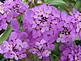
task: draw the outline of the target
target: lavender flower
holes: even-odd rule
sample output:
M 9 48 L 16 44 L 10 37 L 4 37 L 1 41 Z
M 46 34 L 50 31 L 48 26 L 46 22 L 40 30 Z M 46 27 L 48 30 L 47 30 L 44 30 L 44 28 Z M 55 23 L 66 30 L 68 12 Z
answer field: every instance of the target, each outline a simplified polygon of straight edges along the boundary
M 17 19 L 15 17 L 13 20 L 12 18 L 11 24 L 10 22 L 11 28 L 15 31 L 19 31 L 19 24 Z
M 18 15 L 19 16 L 19 15 L 23 15 L 24 12 L 27 11 L 28 8 L 28 5 L 22 2 L 21 0 L 6 0 L 4 3 L 0 5 L 0 30 L 2 30 L 2 29 L 6 29 L 8 25 L 8 23 L 12 23 L 13 22 L 13 19 L 16 19 Z M 13 24 L 10 24 L 13 25 Z M 18 22 L 16 21 L 16 22 Z M 17 26 L 15 25 L 15 26 Z M 17 24 L 17 23 L 16 23 Z
M 45 4 L 43 4 L 37 7 L 35 7 L 26 12 L 24 16 L 23 23 L 23 28 L 26 32 L 27 28 L 31 33 L 32 31 L 33 38 L 35 38 L 39 37 L 43 34 L 47 32 L 48 33 L 49 32 L 53 33 L 54 32 L 55 37 L 54 38 L 58 37 L 57 36 L 56 32 L 57 34 L 58 32 L 57 27 L 58 29 L 57 24 L 60 19 L 60 11 L 58 10 L 54 7 L 48 5 L 48 6 Z M 34 37 L 34 35 L 35 35 L 35 36 Z
M 73 16 L 66 14 L 68 13 L 62 12 L 61 13 L 61 21 L 59 23 L 60 28 L 59 33 L 59 37 L 57 38 L 57 42 L 68 43 L 66 42 L 71 42 L 75 41 L 77 37 L 76 28 L 76 24 L 71 21 L 75 21 L 75 18 L 74 20 Z
M 0 45 L 0 53 L 3 54 L 5 58 L 8 58 L 13 59 L 13 58 L 17 60 L 20 59 L 25 58 L 27 56 L 26 51 L 29 47 L 29 46 L 26 40 L 22 39 L 22 40 L 20 39 L 23 38 L 21 35 L 25 36 L 26 38 L 26 36 L 25 32 L 20 32 L 22 33 L 18 32 L 12 32 L 8 40 L 3 42 L 4 43 Z M 20 37 L 21 37 L 22 38 L 20 38 Z
M 23 27 L 24 31 L 28 33 L 30 41 L 29 42 L 30 47 L 29 52 L 31 52 L 31 53 L 36 55 L 41 59 L 44 57 L 48 57 L 51 53 L 52 50 L 54 50 L 54 43 L 58 36 L 58 27 L 59 29 L 58 25 L 57 25 L 60 20 L 60 11 L 54 7 L 49 5 L 43 4 L 42 5 L 35 7 L 31 9 L 30 9 L 26 12 L 25 13 L 23 20 Z
M 0 30 L 5 29 L 7 28 L 8 24 L 6 22 L 5 16 L 6 18 L 5 12 L 3 6 L 3 4 L 0 4 Z
M 40 42 L 40 40 L 37 42 L 33 43 L 33 45 L 29 45 L 31 46 L 29 50 L 29 52 L 31 52 L 33 54 L 37 55 L 39 58 L 40 59 L 49 57 L 50 53 L 51 55 L 51 50 L 54 50 L 54 45 L 51 43 L 46 42 L 43 38 Z M 32 44 L 32 43 L 31 43 L 31 44 Z
M 5 58 L 16 59 L 16 60 L 24 58 L 27 56 L 27 53 L 31 53 L 38 56 L 38 57 L 44 61 L 49 61 L 49 58 L 48 58 L 51 53 L 55 48 L 54 42 L 55 44 L 56 40 L 58 43 L 64 43 L 60 45 L 60 57 L 58 61 L 80 61 L 81 59 L 80 54 L 81 56 L 81 46 L 77 45 L 79 46 L 73 44 L 76 39 L 77 39 L 81 40 L 81 13 L 79 11 L 75 10 L 74 9 L 71 13 L 70 11 L 70 15 L 65 12 L 62 12 L 53 6 L 49 5 L 50 4 L 46 5 L 45 3 L 41 5 L 28 9 L 28 5 L 27 5 L 20 0 L 8 0 L 3 3 L 5 4 L 1 4 L 0 7 L 0 30 L 5 29 L 6 29 L 9 24 L 13 30 L 10 35 L 0 46 L 0 53 L 4 55 Z M 21 33 L 19 27 L 21 25 L 18 22 L 18 21 L 17 17 L 22 15 L 23 16 L 23 20 L 21 26 L 23 27 L 23 31 Z M 68 43 L 69 42 L 71 43 Z
M 54 41 L 51 37 L 52 36 L 47 36 L 47 33 L 44 37 L 42 36 L 38 38 L 31 38 L 29 42 L 30 49 L 28 51 L 33 54 L 38 56 L 39 58 L 40 59 L 49 57 L 49 55 L 50 55 L 52 50 L 54 50 L 54 43 L 53 45 Z M 31 37 L 31 36 L 30 35 L 30 37 Z
M 81 40 L 81 34 L 80 36 L 81 32 L 80 30 L 81 28 L 81 13 L 78 11 L 74 9 L 72 13 L 71 11 L 71 15 L 75 18 L 76 22 L 76 32 L 78 36 L 78 39 Z
M 27 10 L 28 6 L 29 5 L 27 5 L 20 0 L 14 0 L 16 1 L 12 0 L 7 0 L 6 2 L 5 0 L 4 6 L 4 10 L 8 13 L 6 14 L 10 14 L 14 17 L 18 16 L 18 15 L 22 14 Z
M 60 53 L 61 55 L 59 61 L 69 61 L 67 60 L 72 61 L 80 61 L 81 59 L 81 46 L 77 45 L 79 46 L 75 45 L 71 44 L 73 45 L 64 44 L 63 46 L 63 43 L 60 47 L 61 52 Z

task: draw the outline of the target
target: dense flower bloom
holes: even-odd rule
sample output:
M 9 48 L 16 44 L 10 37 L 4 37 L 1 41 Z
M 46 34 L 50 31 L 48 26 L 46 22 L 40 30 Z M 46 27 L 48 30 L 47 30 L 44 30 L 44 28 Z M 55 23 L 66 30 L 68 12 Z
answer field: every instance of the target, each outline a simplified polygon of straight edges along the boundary
M 59 22 L 59 26 L 61 26 L 60 30 L 61 29 L 60 31 L 59 29 L 59 37 L 57 38 L 57 42 L 62 42 L 63 43 L 75 41 L 77 36 L 76 29 L 76 24 L 71 22 L 76 20 L 72 17 L 73 16 L 66 14 L 68 13 L 62 12 L 61 13 L 61 21 Z
M 17 18 L 16 18 L 12 19 L 12 21 L 10 23 L 10 27 L 11 25 L 12 30 L 16 31 L 20 31 L 19 28 L 19 24 Z
M 35 7 L 31 9 L 25 13 L 23 23 L 26 23 L 30 24 L 30 25 L 32 29 L 32 30 L 37 31 L 39 31 L 41 33 L 48 32 L 46 31 L 54 30 L 57 25 L 57 23 L 60 19 L 60 11 L 58 10 L 54 7 L 48 5 L 48 7 L 46 4 L 42 4 L 42 5 Z M 23 25 L 25 26 L 26 24 Z M 24 29 L 26 29 L 25 27 Z M 56 29 L 57 29 L 57 28 L 56 27 Z
M 30 48 L 29 51 L 30 52 L 33 54 L 37 55 L 39 58 L 40 59 L 44 58 L 49 57 L 50 53 L 51 55 L 51 50 L 54 50 L 54 44 L 53 46 L 52 42 L 42 39 L 37 39 L 39 40 L 34 39 L 36 40 L 29 43 Z M 33 43 L 32 44 L 32 42 L 33 42 Z
M 74 9 L 73 12 L 71 12 L 72 17 L 76 20 L 72 22 L 77 23 L 75 24 L 76 26 L 76 32 L 78 37 L 77 37 L 80 41 L 81 39 L 81 13 L 78 11 Z
M 4 55 L 5 58 L 16 59 L 16 60 L 24 58 L 27 56 L 26 51 L 29 47 L 28 42 L 27 44 L 27 40 L 24 39 L 27 39 L 27 34 L 24 33 L 26 32 L 20 32 L 22 33 L 18 32 L 20 33 L 16 32 L 12 32 L 11 35 L 10 35 L 8 40 L 3 42 L 4 43 L 0 45 L 0 53 Z
M 80 57 L 81 53 L 80 54 L 81 50 L 81 46 L 77 45 L 79 46 L 73 44 L 76 39 L 77 39 L 81 40 L 81 13 L 78 11 L 74 9 L 71 13 L 70 11 L 70 15 L 65 12 L 62 12 L 53 6 L 49 4 L 45 4 L 45 3 L 41 5 L 33 7 L 33 8 L 28 9 L 28 5 L 24 3 L 20 0 L 7 0 L 3 3 L 5 4 L 0 4 L 0 31 L 2 30 L 6 30 L 6 29 L 9 24 L 12 29 L 12 31 L 10 35 L 0 46 L 0 54 L 4 54 L 2 55 L 6 58 L 19 60 L 17 59 L 20 59 L 25 58 L 27 55 L 27 53 L 31 54 L 31 53 L 37 56 L 38 56 L 38 58 L 43 60 L 44 61 L 49 61 L 49 59 L 48 57 L 50 56 L 51 52 L 52 51 L 56 48 L 55 47 L 54 43 L 57 42 L 60 44 L 61 43 L 59 42 L 64 43 L 60 45 L 60 57 L 58 61 L 81 61 L 81 55 Z M 18 18 L 19 16 L 23 16 L 23 20 L 19 22 Z M 20 31 L 20 29 L 22 26 L 22 31 Z M 31 0 L 27 0 L 30 1 L 31 3 Z
M 60 51 L 61 56 L 59 60 L 60 61 L 81 61 L 81 46 L 79 44 L 78 46 L 76 45 L 70 44 L 72 45 L 62 44 L 60 47 L 60 49 L 61 53 Z
M 4 11 L 6 11 L 6 14 L 11 17 L 15 17 L 21 14 L 22 14 L 27 10 L 28 6 L 28 5 L 24 3 L 20 0 L 8 0 L 4 2 Z
M 12 26 L 13 24 L 12 25 L 11 20 L 13 23 L 13 19 L 16 19 L 18 17 L 16 16 L 23 15 L 26 10 L 27 12 L 28 6 L 28 5 L 24 3 L 20 0 L 7 0 L 2 4 L 0 4 L 0 30 L 8 28 L 7 27 L 9 23 L 10 25 L 10 22 Z M 15 22 L 17 22 L 16 20 Z M 16 26 L 16 25 L 15 24 L 15 26 Z
M 3 11 L 4 7 L 3 9 L 3 4 L 4 3 L 0 4 L 0 30 L 5 29 L 7 28 L 8 24 L 6 22 L 6 18 L 5 20 L 6 16 L 4 9 Z
M 49 5 L 43 4 L 42 5 L 35 7 L 31 9 L 30 9 L 26 12 L 25 13 L 23 20 L 23 27 L 24 31 L 29 33 L 30 37 L 29 35 L 30 40 L 29 45 L 31 46 L 29 50 L 29 52 L 30 52 L 37 55 L 41 60 L 43 57 L 47 57 L 51 54 L 51 50 L 55 49 L 54 48 L 54 45 L 53 44 L 57 38 L 58 36 L 58 25 L 57 25 L 60 20 L 60 11 L 54 7 Z
M 57 26 L 59 19 L 60 21 L 60 11 L 54 7 L 49 5 L 43 4 L 42 5 L 35 7 L 31 9 L 30 9 L 26 12 L 25 13 L 23 21 L 23 27 L 24 31 L 29 32 L 31 33 L 32 37 L 33 38 L 37 38 L 42 36 L 46 39 L 47 39 L 51 40 L 49 39 L 54 40 L 57 38 L 58 34 L 58 28 L 57 30 L 58 26 L 57 28 L 58 24 Z

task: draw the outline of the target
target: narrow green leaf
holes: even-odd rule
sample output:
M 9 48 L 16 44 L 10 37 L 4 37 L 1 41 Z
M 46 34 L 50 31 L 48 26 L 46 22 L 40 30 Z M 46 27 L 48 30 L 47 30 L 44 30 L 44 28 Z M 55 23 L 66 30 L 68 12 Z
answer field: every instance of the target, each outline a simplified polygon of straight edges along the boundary
M 4 58 L 2 54 L 0 54 L 0 60 L 2 60 Z
M 57 5 L 66 4 L 63 0 L 44 0 L 45 3 L 49 3 L 53 5 Z
M 81 45 L 81 40 L 75 40 L 75 44 L 77 45 Z
M 22 0 L 23 2 L 28 3 L 28 0 Z
M 7 29 L 8 30 L 5 30 L 0 38 L 0 44 L 9 37 L 10 34 L 12 30 L 9 25 Z
M 4 58 L 2 58 L 0 61 L 8 61 Z
M 21 15 L 17 17 L 20 30 L 23 31 L 22 26 L 22 24 L 23 16 Z
M 30 53 L 27 54 L 29 55 L 25 58 L 18 61 L 41 61 L 37 56 Z
M 65 4 L 67 3 L 63 0 L 44 0 L 45 3 L 54 5 L 56 7 L 62 11 L 66 11 L 67 13 L 72 10 L 70 6 L 67 5 L 69 4 Z
M 23 17 L 22 15 L 21 15 L 17 17 L 20 27 L 21 25 L 21 24 Z
M 30 60 L 35 61 L 40 61 L 38 57 L 35 55 L 31 54 L 31 58 L 33 59 Z
M 59 55 L 60 55 L 59 44 L 58 43 L 54 43 L 55 47 L 55 49 L 56 50 L 52 51 L 51 57 L 50 55 L 51 61 L 58 61 Z
M 55 49 L 53 53 L 57 55 L 58 57 L 59 55 L 59 43 L 54 43 L 55 47 Z
M 79 10 L 81 6 L 81 0 L 77 0 L 75 6 L 75 8 Z
M 76 2 L 75 0 L 64 0 L 68 6 L 72 8 L 72 6 L 73 8 Z

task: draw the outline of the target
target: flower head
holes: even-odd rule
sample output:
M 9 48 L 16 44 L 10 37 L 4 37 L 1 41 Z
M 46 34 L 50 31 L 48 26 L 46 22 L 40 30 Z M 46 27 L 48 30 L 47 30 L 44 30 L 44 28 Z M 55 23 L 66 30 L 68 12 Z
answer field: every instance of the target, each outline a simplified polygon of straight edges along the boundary
M 60 48 L 61 52 L 61 56 L 59 60 L 60 61 L 68 61 L 66 60 L 73 61 L 80 61 L 81 59 L 81 46 L 77 45 L 79 46 L 75 45 L 69 45 L 65 44 L 67 45 L 61 45 Z
M 3 44 L 0 45 L 0 53 L 4 55 L 5 58 L 10 58 L 11 59 L 15 58 L 16 60 L 24 58 L 27 56 L 26 51 L 29 47 L 29 46 L 26 40 L 20 39 L 20 37 L 21 35 L 19 34 L 23 34 L 24 35 L 22 38 L 25 36 L 27 36 L 22 33 L 25 33 L 23 32 L 12 32 L 10 36 L 7 41 L 4 41 Z

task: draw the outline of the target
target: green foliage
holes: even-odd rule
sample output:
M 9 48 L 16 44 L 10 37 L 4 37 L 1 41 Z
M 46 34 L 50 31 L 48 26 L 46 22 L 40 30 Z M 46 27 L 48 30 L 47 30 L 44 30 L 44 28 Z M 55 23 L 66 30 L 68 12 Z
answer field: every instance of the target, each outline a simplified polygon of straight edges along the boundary
M 75 43 L 77 45 L 81 45 L 81 40 L 76 40 Z
M 10 26 L 8 26 L 7 30 L 6 30 L 3 32 L 1 37 L 0 38 L 0 44 L 8 38 L 12 30 Z
M 21 15 L 17 17 L 20 30 L 21 31 L 23 31 L 22 26 L 22 24 L 23 16 Z
M 28 0 L 22 0 L 23 2 L 28 3 Z
M 56 7 L 62 11 L 67 11 L 65 12 L 71 11 L 70 5 L 69 7 L 68 4 L 63 0 L 44 0 L 45 3 L 50 4 L 51 4 Z
M 23 16 L 22 15 L 21 15 L 17 17 L 19 24 L 20 26 L 23 18 Z
M 55 47 L 54 51 L 52 51 L 52 53 L 50 57 L 51 59 L 51 61 L 58 61 L 58 59 L 60 55 L 59 44 L 60 43 L 54 43 Z
M 77 0 L 75 6 L 73 7 L 77 9 L 77 10 L 81 11 L 81 0 Z
M 66 11 L 70 11 L 74 8 L 75 8 L 80 11 L 81 11 L 81 0 L 44 0 L 45 3 L 54 5 L 55 6 L 61 10 L 64 11 L 65 10 Z
M 31 57 L 32 59 L 30 60 L 35 61 L 40 61 L 37 56 L 33 55 L 31 55 Z
M 0 54 L 0 60 L 3 60 L 4 59 L 3 55 Z
M 67 4 L 62 0 L 44 0 L 45 3 L 49 3 L 53 5 L 58 5 Z
M 37 56 L 30 53 L 27 54 L 29 55 L 25 58 L 18 61 L 41 61 Z
M 1 61 L 8 61 L 4 58 L 3 58 L 1 59 L 0 60 Z

